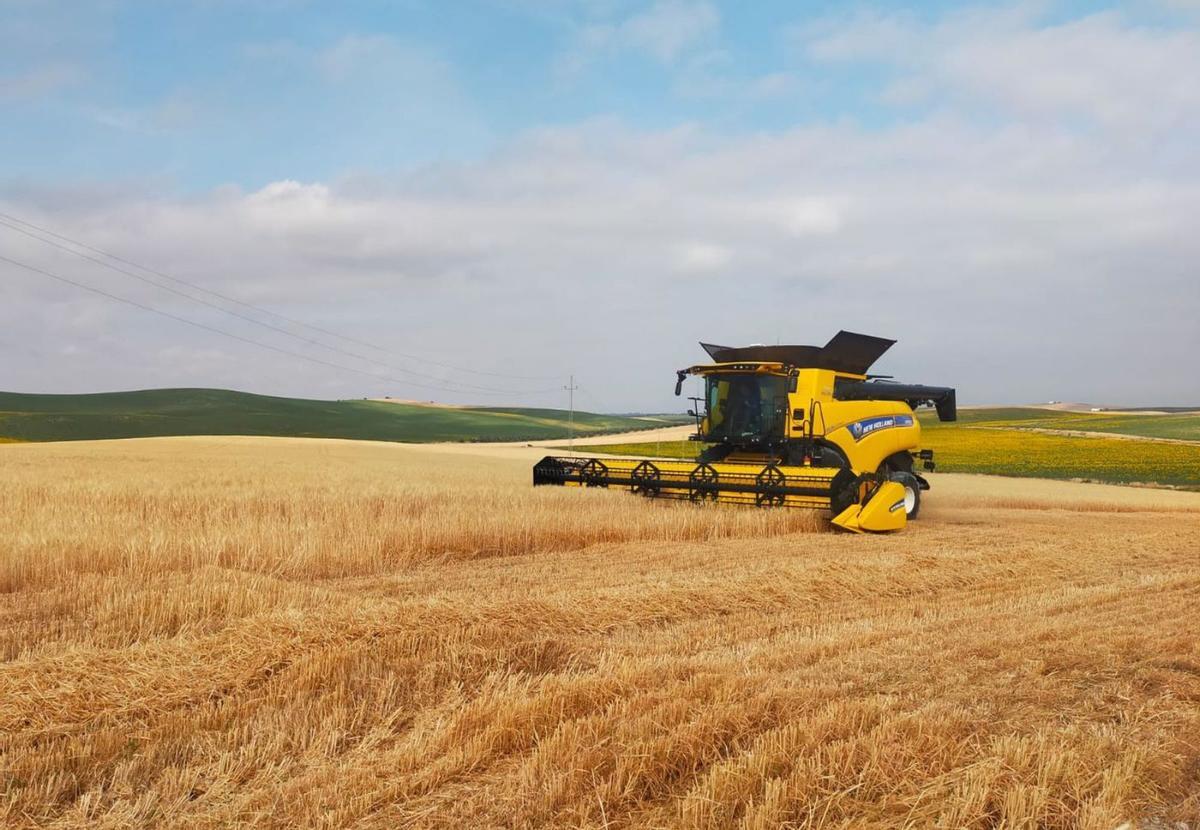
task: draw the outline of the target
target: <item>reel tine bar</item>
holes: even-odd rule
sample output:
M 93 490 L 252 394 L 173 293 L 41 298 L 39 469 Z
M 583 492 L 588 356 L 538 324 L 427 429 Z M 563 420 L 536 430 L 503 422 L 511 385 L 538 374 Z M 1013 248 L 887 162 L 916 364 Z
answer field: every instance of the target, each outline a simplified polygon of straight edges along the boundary
M 773 463 L 763 468 L 756 476 L 757 491 L 755 493 L 755 505 L 760 506 L 779 506 L 785 504 L 785 488 L 787 484 L 787 476 Z
M 648 460 L 644 460 L 633 469 L 630 476 L 633 481 L 631 488 L 633 492 L 653 497 L 658 495 L 661 489 L 661 474 L 659 468 Z
M 701 463 L 689 473 L 688 499 L 694 501 L 705 499 L 717 500 L 719 496 L 718 488 L 720 476 L 717 470 L 708 463 Z
M 598 459 L 593 458 L 586 461 L 580 469 L 580 478 L 583 485 L 590 487 L 608 487 L 608 466 Z

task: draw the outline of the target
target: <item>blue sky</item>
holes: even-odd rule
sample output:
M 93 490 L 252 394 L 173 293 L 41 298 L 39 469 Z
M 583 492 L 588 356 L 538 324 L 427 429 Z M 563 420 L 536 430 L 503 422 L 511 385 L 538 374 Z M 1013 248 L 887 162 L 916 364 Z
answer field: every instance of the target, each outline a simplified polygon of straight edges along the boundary
M 959 383 L 968 402 L 1075 398 L 1114 403 L 1198 403 L 1200 387 L 1179 382 L 1173 356 L 1197 350 L 1198 244 L 1187 217 L 1200 214 L 1200 10 L 1194 2 L 957 4 L 716 3 L 705 0 L 516 0 L 465 3 L 196 0 L 178 3 L 0 0 L 0 210 L 228 295 L 396 351 L 489 371 L 519 363 L 557 377 L 574 369 L 608 410 L 670 407 L 670 371 L 697 359 L 695 340 L 823 342 L 840 327 L 900 338 L 891 369 L 926 383 Z M 0 271 L 0 347 L 14 351 L 0 387 L 46 391 L 202 384 L 317 396 L 428 395 L 396 386 L 377 363 L 354 363 L 380 383 L 220 340 L 10 269 Z M 0 227 L 0 253 L 202 322 L 320 356 L 335 354 L 85 263 Z M 445 368 L 437 397 L 471 401 L 470 376 Z M 627 366 L 621 379 L 584 366 Z M 1124 339 L 1158 352 L 1146 362 Z
M 231 183 L 252 187 L 282 178 L 326 179 L 357 170 L 401 169 L 431 162 L 483 156 L 525 129 L 611 116 L 637 128 L 658 129 L 691 122 L 724 134 L 783 129 L 794 124 L 849 119 L 868 127 L 910 116 L 912 108 L 882 105 L 876 94 L 885 69 L 866 61 L 849 65 L 815 65 L 802 48 L 804 35 L 838 19 L 842 3 L 661 3 L 654 7 L 625 2 L 306 3 L 302 2 L 44 3 L 7 1 L 3 65 L 10 126 L 0 136 L 2 156 L 23 162 L 8 174 L 40 180 L 152 178 L 166 186 L 195 190 Z M 1045 5 L 1028 15 L 1047 24 L 1105 10 L 1105 6 Z M 901 13 L 912 21 L 935 21 L 955 4 L 922 4 Z M 1126 16 L 1132 20 L 1163 18 L 1145 6 Z

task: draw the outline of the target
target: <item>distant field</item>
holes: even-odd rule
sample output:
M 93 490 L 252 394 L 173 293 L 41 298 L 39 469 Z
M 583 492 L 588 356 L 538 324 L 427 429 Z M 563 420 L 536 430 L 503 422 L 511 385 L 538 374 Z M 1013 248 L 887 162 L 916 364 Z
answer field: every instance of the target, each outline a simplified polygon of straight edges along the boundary
M 567 437 L 568 417 L 566 410 L 498 407 L 456 408 L 360 400 L 326 401 L 275 397 L 212 389 L 169 389 L 83 395 L 36 395 L 0 392 L 0 439 L 35 442 L 194 435 L 236 435 L 339 438 L 410 442 L 451 441 L 514 441 Z M 663 420 L 575 412 L 575 432 L 584 435 L 639 430 L 663 425 Z
M 1200 416 L 1161 415 L 1097 416 L 1095 422 L 1077 414 L 1013 408 L 962 411 L 958 422 L 944 425 L 929 417 L 922 416 L 922 445 L 934 450 L 939 471 L 1064 479 L 1081 479 L 1122 484 L 1141 483 L 1200 489 L 1200 440 L 1195 445 L 1023 431 L 1029 428 L 1117 433 L 1119 427 L 1134 435 L 1179 438 L 1200 426 Z M 577 451 L 693 459 L 703 446 L 694 442 L 674 441 L 575 447 Z M 1155 421 L 1170 421 L 1156 428 Z
M 1115 412 L 1083 413 L 1024 408 L 1001 408 L 997 409 L 960 410 L 958 424 L 964 425 L 991 426 L 1013 428 L 1092 432 L 1165 439 L 1200 441 L 1200 414 L 1192 412 L 1161 414 L 1132 414 Z M 926 425 L 934 426 L 937 422 L 926 418 Z

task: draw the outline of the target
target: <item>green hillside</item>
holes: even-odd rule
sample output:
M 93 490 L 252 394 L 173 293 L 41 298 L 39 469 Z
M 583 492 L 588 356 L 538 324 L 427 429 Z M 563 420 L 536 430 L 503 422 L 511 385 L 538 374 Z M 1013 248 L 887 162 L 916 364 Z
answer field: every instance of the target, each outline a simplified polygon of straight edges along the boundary
M 214 389 L 164 389 L 127 392 L 74 395 L 44 395 L 0 392 L 0 439 L 34 442 L 187 435 L 243 435 L 321 437 L 408 442 L 453 441 L 512 441 L 566 437 L 568 414 L 565 410 L 521 408 L 460 408 L 359 400 L 327 401 L 285 398 Z M 664 424 L 662 420 L 575 412 L 575 432 L 584 436 L 649 428 Z

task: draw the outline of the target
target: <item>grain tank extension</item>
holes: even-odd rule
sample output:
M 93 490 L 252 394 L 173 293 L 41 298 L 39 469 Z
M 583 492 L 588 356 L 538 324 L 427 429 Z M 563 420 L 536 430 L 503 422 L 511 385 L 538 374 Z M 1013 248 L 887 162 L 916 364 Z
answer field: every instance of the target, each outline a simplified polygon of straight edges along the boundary
M 933 451 L 920 448 L 920 424 L 913 411 L 920 406 L 933 406 L 942 422 L 957 419 L 954 388 L 898 383 L 866 372 L 896 341 L 843 331 L 821 347 L 788 345 L 733 347 L 701 344 L 713 362 L 678 370 L 675 391 L 678 396 L 688 375 L 704 378 L 704 397 L 693 399 L 697 430 L 692 439 L 705 445 L 695 461 L 547 456 L 534 466 L 533 484 L 624 488 L 651 497 L 826 510 L 835 526 L 855 532 L 899 530 L 919 513 L 922 492 L 930 488 L 924 473 L 934 471 Z

